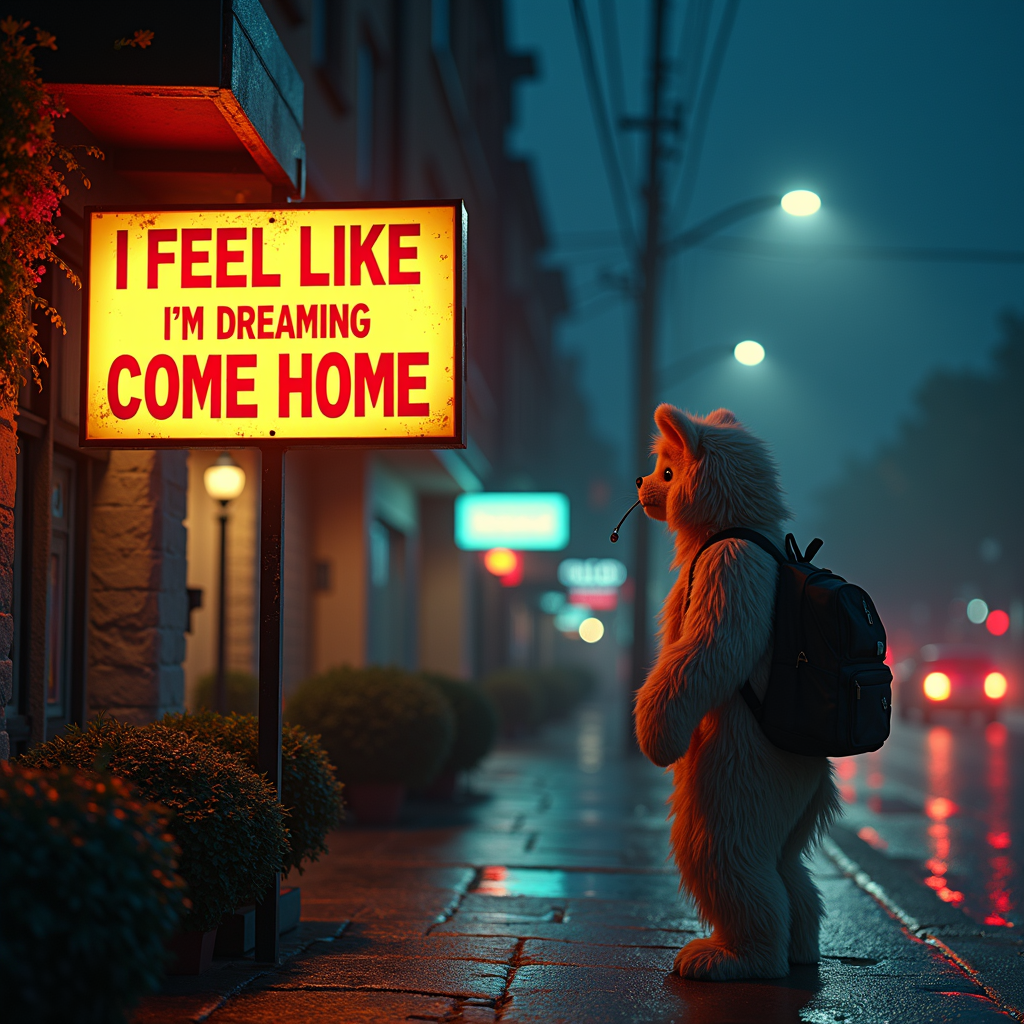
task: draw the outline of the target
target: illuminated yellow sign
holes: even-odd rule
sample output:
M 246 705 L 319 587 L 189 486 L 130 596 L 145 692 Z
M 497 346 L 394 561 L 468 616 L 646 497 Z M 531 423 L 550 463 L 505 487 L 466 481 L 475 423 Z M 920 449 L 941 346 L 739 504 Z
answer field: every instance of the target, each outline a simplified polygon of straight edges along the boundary
M 268 442 L 463 447 L 465 212 L 461 204 L 406 203 L 392 206 L 342 205 L 168 209 L 147 211 L 94 208 L 89 213 L 86 357 L 83 361 L 82 444 L 102 447 L 213 446 Z

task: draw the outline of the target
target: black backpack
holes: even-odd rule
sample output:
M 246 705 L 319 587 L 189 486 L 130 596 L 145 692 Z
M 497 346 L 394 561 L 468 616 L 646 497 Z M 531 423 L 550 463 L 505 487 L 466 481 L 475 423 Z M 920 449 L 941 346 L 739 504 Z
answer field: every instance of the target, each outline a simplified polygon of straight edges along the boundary
M 814 756 L 844 756 L 878 750 L 889 736 L 892 699 L 890 668 L 884 664 L 887 636 L 870 596 L 864 590 L 809 562 L 823 542 L 814 539 L 802 555 L 792 534 L 787 534 L 785 555 L 761 533 L 738 526 L 720 531 L 707 540 L 694 556 L 689 569 L 688 607 L 696 561 L 710 545 L 734 537 L 757 545 L 775 558 L 779 565 L 774 624 L 774 646 L 768 686 L 763 701 L 758 700 L 748 679 L 740 691 L 769 740 L 779 748 L 798 754 Z

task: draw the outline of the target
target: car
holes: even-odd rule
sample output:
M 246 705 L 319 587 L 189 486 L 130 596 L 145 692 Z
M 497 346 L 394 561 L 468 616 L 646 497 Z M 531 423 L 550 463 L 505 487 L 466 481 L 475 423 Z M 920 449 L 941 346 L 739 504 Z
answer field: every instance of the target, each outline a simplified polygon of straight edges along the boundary
M 914 667 L 904 674 L 899 690 L 899 711 L 902 719 L 908 719 L 912 710 L 916 709 L 925 722 L 930 722 L 937 710 L 952 710 L 966 713 L 981 712 L 987 721 L 995 721 L 1008 692 L 1008 679 L 984 648 L 951 644 L 931 644 L 923 647 Z

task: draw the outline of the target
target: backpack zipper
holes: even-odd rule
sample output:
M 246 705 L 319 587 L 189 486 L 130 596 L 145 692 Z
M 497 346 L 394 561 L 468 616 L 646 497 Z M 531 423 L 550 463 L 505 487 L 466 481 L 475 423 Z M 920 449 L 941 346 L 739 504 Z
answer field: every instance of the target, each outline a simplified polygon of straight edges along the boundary
M 862 599 L 862 604 L 867 620 L 869 624 L 873 624 L 873 619 L 871 613 L 866 604 L 866 600 Z
M 859 700 L 861 699 L 861 687 L 859 683 L 855 681 L 856 693 L 856 699 Z

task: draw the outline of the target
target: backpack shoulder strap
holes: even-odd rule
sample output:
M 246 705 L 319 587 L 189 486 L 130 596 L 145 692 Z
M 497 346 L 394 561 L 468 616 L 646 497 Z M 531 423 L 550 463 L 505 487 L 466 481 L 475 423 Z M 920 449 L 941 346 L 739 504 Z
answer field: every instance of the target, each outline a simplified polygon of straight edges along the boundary
M 707 539 L 690 562 L 688 586 L 684 615 L 688 609 L 692 592 L 693 580 L 696 564 L 701 554 L 709 547 L 717 542 L 729 539 L 741 539 L 755 544 L 767 552 L 780 564 L 786 564 L 788 559 L 769 539 L 757 531 L 746 527 L 732 527 L 720 531 Z M 763 705 L 756 695 L 748 679 L 740 689 L 740 693 L 757 720 L 761 721 L 763 717 Z
M 727 539 L 741 539 L 755 544 L 774 557 L 779 564 L 784 564 L 788 561 L 786 557 L 771 541 L 758 531 L 745 527 L 733 527 L 722 530 L 707 539 L 694 556 L 690 564 L 686 604 L 684 610 L 684 615 L 688 608 L 691 596 L 696 563 L 705 550 L 714 544 Z

